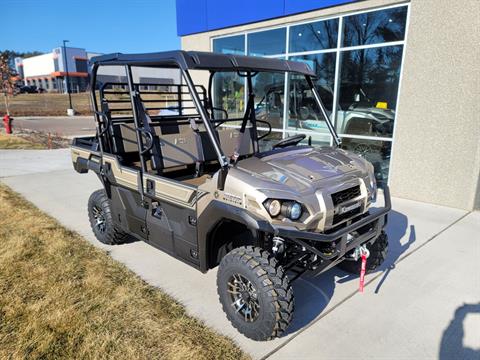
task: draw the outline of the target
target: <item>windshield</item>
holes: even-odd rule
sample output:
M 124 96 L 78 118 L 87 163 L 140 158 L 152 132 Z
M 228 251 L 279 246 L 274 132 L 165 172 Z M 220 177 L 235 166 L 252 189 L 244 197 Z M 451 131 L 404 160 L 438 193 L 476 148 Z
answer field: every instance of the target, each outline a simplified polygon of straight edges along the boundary
M 282 138 L 281 134 L 284 129 L 293 135 L 297 133 L 314 132 L 315 139 L 322 142 L 330 142 L 331 135 L 324 117 L 305 76 L 296 74 L 286 73 L 258 72 L 252 78 L 252 83 L 254 99 L 255 118 L 259 120 L 258 127 L 265 130 L 268 125 L 263 122 L 267 122 L 273 130 L 268 138 Z M 231 72 L 220 72 L 214 74 L 213 83 L 213 99 L 215 109 L 214 113 L 216 118 L 226 119 L 227 115 L 229 120 L 238 119 L 238 121 L 228 121 L 229 125 L 240 125 L 245 112 L 248 99 L 248 91 L 246 91 L 247 79 L 239 74 Z M 331 92 L 319 90 L 319 94 L 323 103 L 332 104 Z M 329 116 L 331 112 L 331 106 L 325 110 Z

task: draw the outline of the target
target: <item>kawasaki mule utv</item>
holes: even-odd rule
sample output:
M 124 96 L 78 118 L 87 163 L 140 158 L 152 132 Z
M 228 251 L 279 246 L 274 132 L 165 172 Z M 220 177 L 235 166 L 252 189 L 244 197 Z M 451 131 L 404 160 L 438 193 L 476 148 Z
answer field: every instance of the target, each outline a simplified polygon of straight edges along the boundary
M 305 63 L 274 59 L 196 52 L 174 51 L 148 54 L 112 54 L 92 58 L 90 65 L 91 96 L 97 127 L 96 137 L 75 138 L 71 150 L 74 168 L 80 173 L 95 171 L 104 187 L 93 193 L 88 201 L 88 214 L 93 231 L 98 240 L 107 244 L 118 244 L 130 237 L 142 240 L 203 272 L 218 266 L 217 284 L 220 301 L 229 320 L 243 335 L 256 340 L 266 340 L 282 335 L 291 321 L 294 308 L 292 282 L 307 271 L 318 275 L 336 265 L 353 273 L 360 273 L 360 257 L 369 255 L 367 271 L 372 271 L 384 261 L 388 244 L 384 229 L 390 205 L 388 186 L 384 187 L 385 207 L 369 210 L 377 191 L 372 165 L 362 158 L 340 148 L 340 140 L 329 119 L 312 79 L 315 75 Z M 280 131 L 274 131 L 267 119 L 257 120 L 255 108 L 255 83 L 261 73 L 283 77 L 287 81 L 304 82 L 313 97 L 318 120 L 324 122 L 330 142 L 327 146 L 311 146 L 311 139 L 301 132 L 282 139 Z M 225 78 L 215 76 L 227 73 L 244 82 L 245 98 L 243 114 L 235 117 L 212 95 L 215 84 Z M 177 72 L 178 84 L 164 81 L 166 72 Z M 207 84 L 194 84 L 193 78 L 197 76 Z M 160 80 L 156 83 L 151 76 L 158 73 Z M 105 67 L 115 70 L 100 75 Z

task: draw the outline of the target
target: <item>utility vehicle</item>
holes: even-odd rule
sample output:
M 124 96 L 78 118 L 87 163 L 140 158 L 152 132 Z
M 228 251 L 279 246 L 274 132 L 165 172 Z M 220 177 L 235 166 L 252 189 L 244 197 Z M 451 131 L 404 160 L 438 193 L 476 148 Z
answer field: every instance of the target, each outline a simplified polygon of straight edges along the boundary
M 203 272 L 218 267 L 217 286 L 220 301 L 229 320 L 244 335 L 257 341 L 282 336 L 291 321 L 294 309 L 292 282 L 307 271 L 319 274 L 337 265 L 355 274 L 360 271 L 360 254 L 370 253 L 366 270 L 373 271 L 385 259 L 388 242 L 384 230 L 390 205 L 388 186 L 384 188 L 385 206 L 370 209 L 377 191 L 372 165 L 359 156 L 341 149 L 339 139 L 329 119 L 312 79 L 315 75 L 307 64 L 283 60 L 197 52 L 174 51 L 148 54 L 111 54 L 93 58 L 90 63 L 91 98 L 97 126 L 97 136 L 75 138 L 71 150 L 74 168 L 80 173 L 95 171 L 104 187 L 93 193 L 88 201 L 88 214 L 93 231 L 98 240 L 107 244 L 119 244 L 130 238 L 142 240 Z M 279 140 L 266 150 L 260 150 L 260 143 L 273 133 L 268 120 L 256 120 L 254 78 L 263 72 L 287 74 L 291 81 L 302 81 L 310 88 L 315 104 L 310 106 L 325 123 L 331 137 L 333 146 L 314 147 L 306 143 L 305 134 L 299 134 Z M 244 117 L 228 118 L 228 111 L 212 101 L 212 89 L 216 73 L 235 73 L 244 78 L 246 99 Z M 152 83 L 150 74 L 160 69 L 180 72 L 181 83 Z M 113 67 L 123 75 L 103 77 L 99 75 L 104 67 Z M 195 85 L 193 77 L 204 81 Z M 150 75 L 149 82 L 141 82 Z

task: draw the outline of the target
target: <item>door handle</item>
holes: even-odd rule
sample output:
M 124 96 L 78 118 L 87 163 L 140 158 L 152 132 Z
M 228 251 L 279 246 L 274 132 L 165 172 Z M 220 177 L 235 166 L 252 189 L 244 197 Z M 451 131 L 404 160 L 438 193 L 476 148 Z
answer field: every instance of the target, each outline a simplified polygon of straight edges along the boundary
M 146 192 L 150 195 L 155 195 L 155 182 L 153 180 L 149 179 L 147 179 L 146 182 Z

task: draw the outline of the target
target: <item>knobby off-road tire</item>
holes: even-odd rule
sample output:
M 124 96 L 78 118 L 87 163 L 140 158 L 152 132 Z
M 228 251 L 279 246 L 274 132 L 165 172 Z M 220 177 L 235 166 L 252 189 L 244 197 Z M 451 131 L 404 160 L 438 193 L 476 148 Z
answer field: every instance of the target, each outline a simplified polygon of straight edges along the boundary
M 293 290 L 283 269 L 269 252 L 253 246 L 235 248 L 222 259 L 219 267 L 217 277 L 217 289 L 220 301 L 228 319 L 236 329 L 247 337 L 259 341 L 269 340 L 282 335 L 290 324 L 293 315 L 294 307 Z
M 366 269 L 366 273 L 370 273 L 377 269 L 385 260 L 388 252 L 388 238 L 383 230 L 374 243 L 365 245 L 370 253 L 370 255 L 367 260 Z M 338 267 L 347 272 L 354 274 L 360 274 L 361 266 L 361 259 L 357 260 L 358 261 L 345 260 L 340 263 Z
M 96 238 L 101 242 L 108 245 L 121 244 L 128 238 L 128 234 L 116 227 L 113 222 L 111 210 L 110 202 L 104 190 L 97 190 L 91 194 L 88 203 L 88 214 L 91 227 Z

